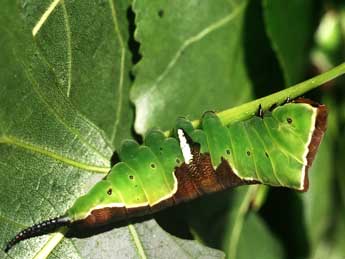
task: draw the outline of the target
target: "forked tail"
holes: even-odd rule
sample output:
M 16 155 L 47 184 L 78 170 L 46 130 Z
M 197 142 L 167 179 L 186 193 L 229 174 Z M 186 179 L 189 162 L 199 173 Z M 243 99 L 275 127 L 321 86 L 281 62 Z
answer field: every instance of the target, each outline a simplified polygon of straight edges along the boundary
M 60 216 L 62 217 L 58 217 L 41 222 L 25 229 L 18 233 L 12 240 L 8 242 L 5 248 L 5 252 L 7 253 L 13 246 L 23 240 L 28 239 L 32 237 L 38 236 L 49 233 L 63 226 L 68 226 L 70 223 L 70 218 L 69 218 L 65 216 Z

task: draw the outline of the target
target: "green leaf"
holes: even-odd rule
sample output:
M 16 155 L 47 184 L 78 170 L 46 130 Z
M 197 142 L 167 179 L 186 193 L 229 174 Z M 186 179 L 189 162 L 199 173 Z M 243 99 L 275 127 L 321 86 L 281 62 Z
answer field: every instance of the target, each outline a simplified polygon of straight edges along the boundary
M 345 226 L 344 217 L 345 209 L 342 203 L 341 205 L 337 207 L 333 221 L 333 226 L 329 232 L 318 245 L 313 253 L 310 258 L 313 259 L 323 258 L 334 259 L 340 259 L 344 256 L 345 252 Z
M 238 247 L 238 255 L 234 258 L 243 259 L 250 258 L 254 255 L 258 259 L 274 259 L 285 258 L 283 248 L 276 237 L 272 233 L 268 228 L 265 222 L 255 213 L 250 213 L 246 218 L 240 237 Z
M 187 4 L 182 0 L 171 2 L 142 0 L 133 2 L 133 8 L 136 14 L 137 29 L 135 35 L 140 44 L 140 51 L 143 57 L 136 67 L 136 79 L 132 89 L 131 97 L 136 107 L 136 113 L 135 130 L 141 134 L 151 127 L 159 125 L 163 130 L 173 127 L 174 120 L 166 119 L 180 116 L 187 116 L 191 118 L 198 118 L 205 110 L 221 110 L 249 100 L 251 96 L 251 85 L 245 70 L 244 51 L 242 44 L 242 36 L 244 28 L 243 20 L 247 1 L 232 0 L 228 1 L 222 0 L 215 5 L 213 0 L 197 1 L 191 1 Z M 241 90 L 232 91 L 234 86 L 238 86 Z
M 92 184 L 105 174 L 109 169 L 114 143 L 120 142 L 119 135 L 129 135 L 128 126 L 118 127 L 119 132 L 113 142 L 111 133 L 118 118 L 117 106 L 120 101 L 112 97 L 105 99 L 111 80 L 117 91 L 119 74 L 113 76 L 110 70 L 121 67 L 109 61 L 110 57 L 105 57 L 102 46 L 108 46 L 115 55 L 119 46 L 113 22 L 113 8 L 124 17 L 126 12 L 126 5 L 119 8 L 111 1 L 98 2 L 104 15 L 92 11 L 86 2 L 73 3 L 68 1 L 53 1 L 50 6 L 56 4 L 36 34 L 32 35 L 32 26 L 30 22 L 50 8 L 38 3 L 23 3 L 24 11 L 12 1 L 2 3 L 0 19 L 0 44 L 2 49 L 0 61 L 0 104 L 0 178 L 0 258 L 6 257 L 3 247 L 18 231 L 42 220 L 63 214 L 79 196 L 86 192 Z M 108 258 L 110 253 L 122 256 L 147 258 L 166 253 L 171 259 L 176 253 L 184 257 L 206 255 L 217 258 L 223 257 L 221 252 L 206 248 L 193 241 L 185 242 L 169 236 L 153 221 L 131 225 L 84 239 L 66 238 L 58 232 L 25 241 L 10 251 L 9 258 Z M 73 36 L 74 43 L 67 40 L 65 11 L 69 17 L 71 33 L 79 21 L 83 26 L 75 29 Z M 91 28 L 86 25 L 110 32 L 98 45 L 99 38 L 92 38 Z M 69 54 L 64 51 L 71 43 L 72 62 L 72 79 L 68 95 Z M 130 108 L 124 100 L 121 115 L 131 113 Z M 93 65 L 86 64 L 88 59 L 96 58 L 95 66 L 105 66 L 101 69 L 94 69 Z M 91 252 L 85 248 L 97 247 L 102 244 L 101 249 Z M 101 48 L 96 52 L 88 51 L 84 48 L 96 48 Z M 128 91 L 123 90 L 123 98 L 128 100 Z M 111 127 L 107 128 L 104 123 L 111 120 Z M 106 80 L 98 82 L 103 73 Z M 128 76 L 128 64 L 123 73 Z M 126 23 L 122 21 L 122 28 L 126 28 Z M 84 30 L 85 35 L 76 35 Z M 103 27 L 96 27 L 98 21 Z M 90 46 L 83 46 L 86 40 Z M 101 65 L 102 58 L 107 59 Z M 111 236 L 112 245 L 108 244 Z M 96 76 L 95 71 L 101 73 Z
M 113 153 L 100 130 L 75 109 L 75 108 L 61 92 L 55 73 L 36 49 L 32 41 L 31 35 L 23 24 L 13 3 L 4 3 L 2 7 L 1 22 L 2 45 L 1 70 L 0 79 L 2 92 L 0 96 L 1 109 L 0 118 L 0 145 L 1 161 L 0 165 L 1 181 L 1 196 L 0 218 L 2 222 L 1 227 L 1 247 L 19 230 L 42 219 L 62 214 L 85 189 L 85 183 L 91 175 L 90 171 L 107 172 L 109 165 L 109 157 Z M 16 252 L 18 257 L 32 258 L 37 251 L 48 241 L 48 235 L 44 238 L 38 239 Z M 11 24 L 11 30 L 8 29 L 7 24 Z
M 225 251 L 229 258 L 238 258 L 239 248 L 239 243 L 246 220 L 250 206 L 251 202 L 255 196 L 257 188 L 256 186 L 252 187 L 241 188 L 243 187 L 237 189 L 234 194 L 236 198 L 233 200 L 232 207 L 228 214 L 226 218 L 226 229 L 223 240 L 222 245 L 223 251 Z
M 235 259 L 250 258 L 255 250 L 255 258 L 283 258 L 284 254 L 282 246 L 257 213 L 251 210 L 252 204 L 261 186 L 243 186 L 222 193 L 218 193 L 194 202 L 193 206 L 185 206 L 184 210 L 188 215 L 188 222 L 192 229 L 192 235 L 208 246 L 214 247 L 223 250 L 228 258 Z M 206 207 L 208 203 L 213 205 Z
M 301 80 L 305 72 L 305 66 L 308 61 L 309 57 L 308 51 L 311 46 L 311 41 L 315 23 L 314 21 L 315 17 L 313 17 L 316 4 L 314 0 L 298 1 L 285 1 L 263 0 L 263 7 L 266 24 L 266 30 L 271 40 L 272 45 L 278 57 L 285 79 L 286 85 L 291 85 Z
M 155 220 L 150 220 L 146 222 L 134 224 L 133 226 L 120 228 L 120 231 L 114 231 L 93 236 L 90 239 L 91 242 L 80 239 L 74 240 L 75 244 L 79 247 L 82 258 L 139 258 L 197 258 L 201 257 L 208 258 L 224 258 L 224 254 L 221 252 L 214 249 L 207 248 L 191 240 L 182 240 L 171 235 L 162 230 L 157 224 Z M 109 247 L 114 247 L 117 249 L 109 249 Z M 147 237 L 143 240 L 139 240 L 143 237 Z M 102 237 L 102 242 L 98 239 Z
M 56 74 L 58 85 L 62 92 L 79 111 L 104 131 L 107 139 L 117 147 L 123 138 L 128 138 L 132 121 L 132 110 L 129 105 L 128 95 L 130 82 L 129 78 L 130 62 L 130 54 L 127 47 L 128 35 L 128 27 L 126 15 L 129 1 L 65 1 L 48 1 L 44 3 L 38 0 L 23 3 L 22 15 L 28 27 L 32 29 L 32 33 L 41 56 Z

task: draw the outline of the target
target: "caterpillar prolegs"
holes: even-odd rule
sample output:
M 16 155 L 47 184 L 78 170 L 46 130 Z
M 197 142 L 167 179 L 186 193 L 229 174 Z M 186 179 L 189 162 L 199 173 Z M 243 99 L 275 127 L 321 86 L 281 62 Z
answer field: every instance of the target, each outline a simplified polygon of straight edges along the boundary
M 11 240 L 5 248 L 6 253 L 14 245 L 20 241 L 56 230 L 60 226 L 72 226 L 77 224 L 88 227 L 105 225 L 109 223 L 156 212 L 164 208 L 197 198 L 202 195 L 245 184 L 255 184 L 260 183 L 272 186 L 281 186 L 303 191 L 308 190 L 308 169 L 311 165 L 326 128 L 327 111 L 325 106 L 318 104 L 306 99 L 298 99 L 264 113 L 260 111 L 259 116 L 254 116 L 248 120 L 235 122 L 224 126 L 216 113 L 210 112 L 204 114 L 199 128 L 194 128 L 189 120 L 182 118 L 177 120 L 174 132 L 171 137 L 166 137 L 161 131 L 155 130 L 148 132 L 142 145 L 132 140 L 125 140 L 119 153 L 120 161 L 113 166 L 107 176 L 99 182 L 87 193 L 76 200 L 73 206 L 60 217 L 45 221 L 22 231 Z

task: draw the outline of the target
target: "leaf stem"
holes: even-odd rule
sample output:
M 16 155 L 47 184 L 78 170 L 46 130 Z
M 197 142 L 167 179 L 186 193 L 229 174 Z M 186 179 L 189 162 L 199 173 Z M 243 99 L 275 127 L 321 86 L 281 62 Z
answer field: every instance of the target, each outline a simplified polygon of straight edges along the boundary
M 292 99 L 296 98 L 313 89 L 316 88 L 329 81 L 344 74 L 345 74 L 345 63 L 343 63 L 324 73 L 288 88 L 265 97 L 261 98 L 255 100 L 218 113 L 219 118 L 220 118 L 224 125 L 237 121 L 248 119 L 256 113 L 260 104 L 264 110 L 269 109 L 272 105 L 276 104 L 280 104 L 284 102 L 288 97 Z M 198 127 L 200 123 L 199 119 L 192 122 L 194 127 Z

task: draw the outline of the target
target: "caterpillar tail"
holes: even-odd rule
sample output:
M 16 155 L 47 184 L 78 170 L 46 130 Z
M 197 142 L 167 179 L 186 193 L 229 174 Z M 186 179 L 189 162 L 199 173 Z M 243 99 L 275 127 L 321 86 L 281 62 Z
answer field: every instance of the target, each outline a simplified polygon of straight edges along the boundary
M 66 226 L 70 226 L 71 222 L 70 218 L 65 216 L 61 216 L 59 217 L 58 217 L 43 221 L 39 223 L 25 229 L 21 231 L 11 240 L 7 243 L 5 248 L 4 250 L 6 253 L 15 245 L 21 241 L 28 239 L 32 237 L 38 236 L 49 233 L 61 227 Z

